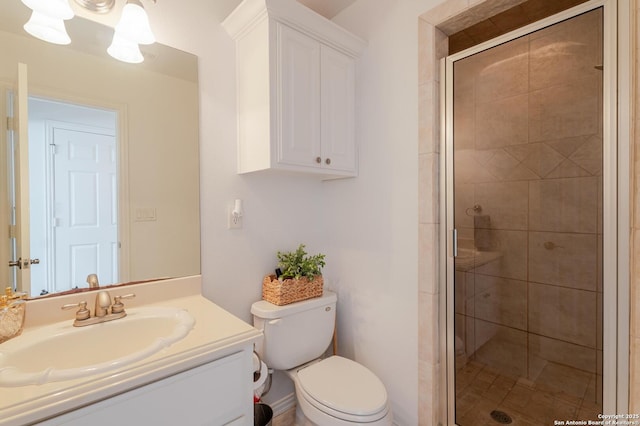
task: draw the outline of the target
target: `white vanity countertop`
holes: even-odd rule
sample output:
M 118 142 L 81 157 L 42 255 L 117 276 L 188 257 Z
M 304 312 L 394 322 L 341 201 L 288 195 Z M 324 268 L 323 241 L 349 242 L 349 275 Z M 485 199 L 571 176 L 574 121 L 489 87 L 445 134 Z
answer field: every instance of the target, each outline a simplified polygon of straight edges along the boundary
M 201 276 L 195 276 L 106 289 L 112 296 L 136 293 L 135 299 L 124 301 L 126 308 L 161 306 L 169 306 L 187 310 L 195 319 L 195 325 L 186 337 L 157 353 L 142 360 L 111 371 L 73 380 L 15 387 L 0 387 L 0 425 L 27 425 L 98 401 L 239 351 L 259 339 L 262 333 L 205 298 L 201 294 Z M 87 300 L 91 308 L 95 295 L 94 291 L 43 299 L 28 302 L 27 307 L 25 330 L 52 322 L 65 321 L 73 322 L 74 311 L 61 311 L 60 306 L 67 303 L 77 303 L 82 300 Z

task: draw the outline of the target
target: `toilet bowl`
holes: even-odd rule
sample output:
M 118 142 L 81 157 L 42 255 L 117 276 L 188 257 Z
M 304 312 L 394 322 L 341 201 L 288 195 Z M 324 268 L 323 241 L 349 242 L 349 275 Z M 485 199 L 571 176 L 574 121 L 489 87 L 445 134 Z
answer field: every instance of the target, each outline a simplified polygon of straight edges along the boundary
M 295 385 L 297 403 L 296 420 L 298 425 L 311 426 L 351 426 L 364 424 L 372 426 L 391 426 L 391 414 L 384 385 L 372 372 L 365 367 L 351 360 L 336 355 L 325 359 L 312 362 L 303 367 L 286 371 L 287 375 L 292 379 Z
M 268 367 L 284 371 L 294 381 L 297 404 L 296 415 L 298 426 L 390 426 L 393 422 L 385 387 L 378 377 L 363 365 L 340 356 L 321 357 L 330 344 L 335 324 L 336 293 L 325 291 L 323 296 L 282 306 L 277 306 L 263 300 L 252 304 L 251 311 L 255 328 L 262 330 L 264 337 L 256 346 L 256 350 Z

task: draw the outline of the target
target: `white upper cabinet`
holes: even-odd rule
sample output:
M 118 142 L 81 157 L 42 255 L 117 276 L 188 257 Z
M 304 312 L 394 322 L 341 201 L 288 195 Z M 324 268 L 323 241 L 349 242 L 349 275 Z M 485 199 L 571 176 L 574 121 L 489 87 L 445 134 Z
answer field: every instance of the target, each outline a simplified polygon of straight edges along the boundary
M 365 47 L 365 42 L 294 0 L 245 0 L 222 24 L 236 42 L 238 129 L 238 174 L 266 170 L 281 170 L 312 173 L 324 178 L 357 176 L 357 151 L 354 128 L 355 102 L 355 61 Z

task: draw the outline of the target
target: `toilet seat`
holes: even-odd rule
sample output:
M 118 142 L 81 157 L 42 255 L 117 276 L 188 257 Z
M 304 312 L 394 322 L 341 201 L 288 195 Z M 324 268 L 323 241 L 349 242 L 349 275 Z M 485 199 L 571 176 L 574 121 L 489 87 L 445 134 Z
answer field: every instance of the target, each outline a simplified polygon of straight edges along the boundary
M 337 356 L 333 356 L 324 360 L 312 364 L 302 369 L 297 372 L 297 391 L 306 401 L 317 409 L 336 418 L 355 423 L 367 423 L 374 422 L 386 416 L 389 410 L 387 400 L 387 394 L 384 386 L 378 377 L 365 367 L 351 360 Z

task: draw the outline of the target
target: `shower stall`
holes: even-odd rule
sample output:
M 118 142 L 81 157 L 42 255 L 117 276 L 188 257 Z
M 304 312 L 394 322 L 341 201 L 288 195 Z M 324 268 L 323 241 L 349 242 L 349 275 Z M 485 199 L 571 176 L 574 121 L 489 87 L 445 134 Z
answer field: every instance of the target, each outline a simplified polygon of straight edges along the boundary
M 449 423 L 464 426 L 505 424 L 548 425 L 557 420 L 599 420 L 599 415 L 615 406 L 615 336 L 616 322 L 616 210 L 615 57 L 604 49 L 611 42 L 606 2 L 591 2 L 448 57 L 443 68 L 446 76 L 444 153 L 446 181 L 447 265 L 447 370 Z

